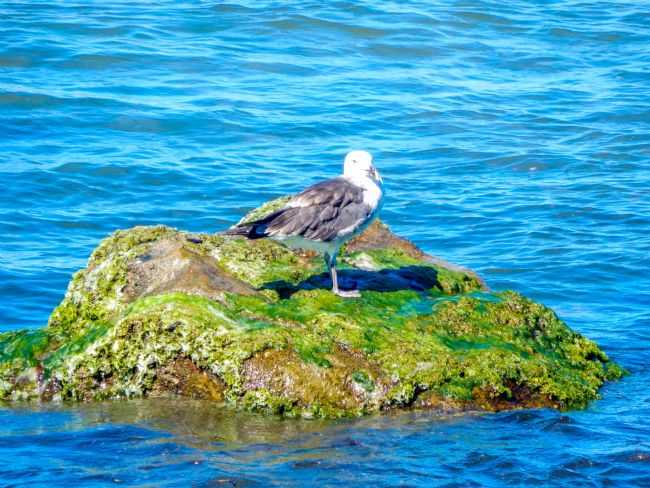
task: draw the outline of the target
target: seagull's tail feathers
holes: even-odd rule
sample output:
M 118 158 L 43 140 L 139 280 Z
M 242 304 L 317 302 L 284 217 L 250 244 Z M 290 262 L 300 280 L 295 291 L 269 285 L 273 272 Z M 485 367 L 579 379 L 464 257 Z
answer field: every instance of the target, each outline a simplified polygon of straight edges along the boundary
M 222 235 L 231 236 L 243 236 L 249 239 L 256 239 L 263 238 L 269 236 L 264 232 L 266 226 L 257 225 L 253 224 L 241 224 L 232 227 L 223 232 L 222 231 Z
M 269 236 L 268 228 L 271 223 L 284 212 L 284 208 L 261 219 L 250 222 L 246 222 L 238 224 L 228 229 L 222 233 L 222 235 L 233 236 L 243 236 L 249 239 L 257 239 L 264 238 Z

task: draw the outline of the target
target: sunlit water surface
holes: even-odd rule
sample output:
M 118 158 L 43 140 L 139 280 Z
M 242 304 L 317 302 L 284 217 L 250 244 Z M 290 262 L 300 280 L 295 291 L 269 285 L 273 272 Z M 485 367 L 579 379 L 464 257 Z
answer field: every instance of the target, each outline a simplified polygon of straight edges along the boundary
M 411 413 L 340 422 L 283 421 L 216 411 L 200 403 L 122 402 L 84 406 L 8 407 L 0 410 L 0 478 L 3 486 L 231 486 L 325 484 L 485 486 L 521 485 L 650 486 L 650 275 L 650 5 L 643 1 L 599 2 L 414 2 L 394 2 L 1 2 L 0 16 L 0 330 L 41 327 L 62 297 L 71 273 L 82 267 L 99 240 L 117 228 L 159 223 L 196 231 L 219 231 L 262 202 L 338 173 L 343 155 L 350 147 L 372 150 L 389 192 L 382 217 L 397 231 L 433 254 L 477 270 L 494 290 L 512 288 L 553 307 L 570 326 L 599 342 L 632 375 L 602 390 L 603 398 L 581 412 L 536 411 L 455 417 Z

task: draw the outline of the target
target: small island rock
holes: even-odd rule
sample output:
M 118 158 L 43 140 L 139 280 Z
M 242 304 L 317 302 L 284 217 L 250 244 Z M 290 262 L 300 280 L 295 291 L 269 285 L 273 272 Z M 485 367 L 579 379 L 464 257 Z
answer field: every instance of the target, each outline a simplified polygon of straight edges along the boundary
M 553 311 L 512 291 L 490 293 L 478 275 L 425 254 L 411 243 L 396 236 L 382 222 L 376 222 L 345 248 L 340 258 L 342 286 L 356 286 L 363 292 L 360 299 L 344 299 L 332 294 L 322 258 L 314 253 L 293 251 L 276 242 L 187 233 L 163 226 L 139 227 L 113 233 L 92 254 L 86 268 L 74 274 L 62 303 L 54 310 L 45 329 L 0 333 L 0 398 L 6 400 L 77 401 L 178 395 L 211 400 L 231 407 L 303 417 L 341 417 L 402 408 L 426 408 L 442 410 L 498 410 L 529 407 L 578 408 L 597 398 L 600 385 L 624 374 L 595 343 L 568 328 Z M 251 212 L 247 218 L 259 218 L 287 200 L 279 199 Z

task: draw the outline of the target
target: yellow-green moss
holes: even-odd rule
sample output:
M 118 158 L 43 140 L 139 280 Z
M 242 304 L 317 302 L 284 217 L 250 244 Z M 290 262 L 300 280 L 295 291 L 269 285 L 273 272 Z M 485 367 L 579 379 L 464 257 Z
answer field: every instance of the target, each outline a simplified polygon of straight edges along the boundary
M 359 299 L 343 299 L 329 291 L 329 279 L 319 256 L 294 252 L 273 241 L 202 235 L 192 237 L 162 226 L 118 231 L 102 242 L 90 258 L 87 268 L 74 274 L 63 302 L 53 311 L 47 329 L 0 334 L 0 398 L 82 400 L 147 396 L 174 382 L 167 377 L 187 365 L 208 376 L 200 377 L 230 405 L 250 410 L 306 417 L 355 415 L 413 405 L 448 406 L 494 410 L 524 406 L 581 407 L 597 397 L 601 384 L 625 374 L 595 343 L 572 331 L 549 309 L 514 292 L 488 293 L 475 275 L 447 267 L 402 247 L 371 247 L 341 255 L 341 277 L 355 281 L 362 291 Z M 147 262 L 148 254 L 181 247 L 181 259 L 200 259 L 207 277 L 200 295 L 176 289 L 151 293 L 146 286 L 131 292 L 134 262 Z M 249 219 L 260 217 L 287 201 L 279 199 L 249 215 Z M 218 286 L 221 276 L 231 287 L 205 295 L 207 286 Z M 233 282 L 246 283 L 247 294 L 230 293 Z M 164 370 L 167 376 L 164 382 L 158 380 Z
M 128 263 L 145 252 L 150 244 L 162 238 L 177 233 L 173 229 L 163 226 L 136 227 L 127 231 L 117 231 L 102 241 L 89 258 L 88 267 L 75 273 L 69 285 L 64 300 L 53 312 L 48 322 L 49 331 L 67 339 L 81 333 L 91 324 L 98 321 L 107 322 L 118 316 L 124 305 L 121 296 L 122 290 L 127 283 Z
M 250 222 L 260 219 L 283 207 L 290 199 L 290 196 L 283 196 L 270 201 L 265 203 L 259 207 L 253 210 L 248 213 L 240 220 L 239 224 Z
M 226 271 L 239 279 L 256 287 L 261 287 L 266 284 L 277 282 L 284 282 L 295 285 L 306 279 L 323 268 L 323 260 L 319 258 L 306 258 L 298 255 L 289 249 L 274 241 L 264 239 L 249 241 L 242 238 L 228 239 L 211 250 L 211 254 Z

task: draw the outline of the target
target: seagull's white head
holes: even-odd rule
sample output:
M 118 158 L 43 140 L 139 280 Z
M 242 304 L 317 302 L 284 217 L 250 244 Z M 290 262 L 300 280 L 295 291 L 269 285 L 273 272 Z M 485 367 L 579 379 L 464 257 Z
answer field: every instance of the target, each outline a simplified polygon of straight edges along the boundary
M 361 150 L 356 150 L 348 153 L 345 158 L 344 163 L 344 176 L 351 178 L 369 178 L 379 184 L 383 182 L 377 170 L 373 164 L 373 160 L 372 156 L 369 152 Z

